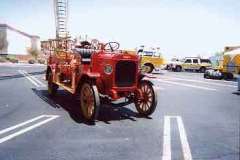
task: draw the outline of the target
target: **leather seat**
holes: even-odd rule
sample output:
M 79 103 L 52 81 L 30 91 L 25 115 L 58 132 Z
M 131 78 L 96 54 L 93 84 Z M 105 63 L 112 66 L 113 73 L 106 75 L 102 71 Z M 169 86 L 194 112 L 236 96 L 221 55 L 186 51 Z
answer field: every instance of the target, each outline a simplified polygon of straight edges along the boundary
M 81 55 L 82 61 L 83 62 L 89 63 L 91 60 L 91 56 L 94 50 L 92 49 L 79 48 L 75 48 L 75 51 Z

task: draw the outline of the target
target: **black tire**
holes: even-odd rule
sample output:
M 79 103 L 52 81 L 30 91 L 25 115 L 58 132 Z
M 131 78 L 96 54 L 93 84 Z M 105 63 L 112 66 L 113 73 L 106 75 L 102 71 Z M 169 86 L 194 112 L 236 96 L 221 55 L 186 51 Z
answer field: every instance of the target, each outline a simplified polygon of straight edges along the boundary
M 228 73 L 228 79 L 230 80 L 234 79 L 234 75 L 232 73 Z
M 144 67 L 148 67 L 149 69 L 145 72 L 148 73 L 152 73 L 152 72 L 154 68 L 155 67 L 151 64 L 144 64 Z
M 83 117 L 84 117 L 84 119 L 90 122 L 95 122 L 98 116 L 100 105 L 100 100 L 98 91 L 96 86 L 91 84 L 87 82 L 83 83 L 80 89 L 80 105 Z
M 177 72 L 181 72 L 182 71 L 182 67 L 180 66 L 176 66 L 175 71 Z
M 205 67 L 201 67 L 199 71 L 202 73 L 205 73 L 206 69 Z
M 207 74 L 204 74 L 204 78 L 207 79 L 209 78 Z
M 223 79 L 228 80 L 232 80 L 234 77 L 232 73 L 223 73 Z
M 140 81 L 139 87 L 143 93 L 143 95 L 144 99 L 140 99 L 139 97 L 136 97 L 134 103 L 137 110 L 141 116 L 146 116 L 146 117 L 152 114 L 155 110 L 158 102 L 157 99 L 158 98 L 156 90 L 151 82 L 146 80 L 141 80 L 143 81 Z
M 53 76 L 51 70 L 48 74 L 48 94 L 51 96 L 55 96 L 57 92 L 58 88 L 58 85 L 53 82 Z

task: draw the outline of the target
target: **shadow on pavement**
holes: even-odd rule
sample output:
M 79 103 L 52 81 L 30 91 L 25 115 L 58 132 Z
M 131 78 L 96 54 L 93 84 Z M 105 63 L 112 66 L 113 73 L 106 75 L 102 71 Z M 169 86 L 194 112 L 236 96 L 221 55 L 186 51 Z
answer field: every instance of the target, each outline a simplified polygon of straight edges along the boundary
M 21 78 L 25 76 L 23 75 L 19 73 L 19 74 L 4 76 L 0 76 L 0 80 L 8 80 L 10 79 Z M 27 73 L 34 76 L 35 75 L 37 75 L 44 74 L 45 72 L 46 71 L 41 71 L 39 72 L 31 72 Z
M 34 88 L 33 87 L 33 92 L 43 100 L 47 103 L 54 108 L 61 108 L 68 112 L 71 118 L 77 123 L 83 123 L 89 125 L 94 125 L 84 120 L 84 119 L 81 114 L 80 104 L 78 100 L 77 102 L 75 95 L 74 97 L 71 93 L 66 92 L 63 90 L 58 90 L 57 96 L 53 97 L 49 97 L 47 90 L 38 90 Z M 107 105 L 101 105 L 98 118 L 97 120 L 100 121 L 104 122 L 107 124 L 112 124 L 109 122 L 114 121 L 126 120 L 127 119 L 132 121 L 136 121 L 136 118 L 142 118 L 137 113 L 123 106 L 130 104 L 128 103 L 123 102 L 123 103 Z M 149 119 L 151 119 L 150 116 Z
M 240 96 L 240 91 L 236 92 L 233 92 L 232 94 Z

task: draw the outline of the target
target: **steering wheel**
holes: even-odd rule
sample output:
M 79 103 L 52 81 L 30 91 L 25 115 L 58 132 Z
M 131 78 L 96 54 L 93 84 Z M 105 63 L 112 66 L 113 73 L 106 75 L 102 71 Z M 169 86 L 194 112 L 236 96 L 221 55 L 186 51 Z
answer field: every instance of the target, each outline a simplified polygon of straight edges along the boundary
M 113 52 L 114 51 L 118 50 L 120 46 L 121 45 L 117 42 L 109 42 L 105 44 L 104 47 L 105 50 L 109 50 Z

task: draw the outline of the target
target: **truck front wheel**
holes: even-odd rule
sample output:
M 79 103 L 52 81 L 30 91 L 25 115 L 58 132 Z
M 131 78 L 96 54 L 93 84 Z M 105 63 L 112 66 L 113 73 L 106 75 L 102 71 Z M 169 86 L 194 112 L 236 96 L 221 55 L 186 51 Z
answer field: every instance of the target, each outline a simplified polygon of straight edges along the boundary
M 135 97 L 135 101 L 134 101 L 136 108 L 140 115 L 144 116 L 148 116 L 152 114 L 155 110 L 157 105 L 157 93 L 154 88 L 152 83 L 150 81 L 142 80 L 141 82 L 140 80 L 139 88 L 142 92 L 142 96 L 144 97 Z
M 205 67 L 201 67 L 199 71 L 202 73 L 205 73 L 206 69 Z
M 99 94 L 96 86 L 91 84 L 87 82 L 86 82 L 82 84 L 80 91 L 80 102 L 82 114 L 83 116 L 87 121 L 94 122 L 97 118 L 100 106 L 100 103 Z
M 176 66 L 175 71 L 177 72 L 181 72 L 182 71 L 182 67 L 180 66 Z

